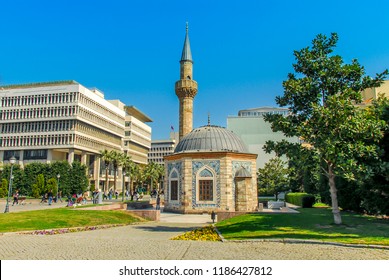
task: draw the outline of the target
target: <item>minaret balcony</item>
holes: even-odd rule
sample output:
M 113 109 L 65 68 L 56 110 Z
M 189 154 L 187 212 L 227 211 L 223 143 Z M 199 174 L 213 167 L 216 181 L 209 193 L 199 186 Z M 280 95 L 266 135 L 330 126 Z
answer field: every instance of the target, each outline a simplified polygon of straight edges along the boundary
M 184 80 L 180 80 L 175 83 L 175 89 L 177 93 L 177 90 L 181 90 L 183 88 L 192 89 L 196 89 L 196 92 L 198 87 L 198 86 L 196 81 L 188 79 Z

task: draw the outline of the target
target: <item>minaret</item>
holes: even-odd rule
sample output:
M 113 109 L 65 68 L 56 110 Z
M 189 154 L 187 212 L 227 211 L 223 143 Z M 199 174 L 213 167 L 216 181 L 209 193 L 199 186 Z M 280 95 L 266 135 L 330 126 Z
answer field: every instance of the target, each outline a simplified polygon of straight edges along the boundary
M 180 103 L 179 108 L 179 141 L 187 134 L 192 131 L 193 127 L 193 100 L 198 90 L 197 83 L 193 79 L 193 64 L 188 33 L 188 23 L 186 23 L 186 34 L 181 58 L 180 63 L 180 80 L 175 83 L 175 91 Z

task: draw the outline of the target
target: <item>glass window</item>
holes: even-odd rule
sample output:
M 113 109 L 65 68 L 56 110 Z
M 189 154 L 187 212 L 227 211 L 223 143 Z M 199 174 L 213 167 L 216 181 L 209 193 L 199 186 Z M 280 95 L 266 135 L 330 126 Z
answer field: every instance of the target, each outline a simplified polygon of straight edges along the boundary
M 213 200 L 213 180 L 199 180 L 199 200 L 202 201 L 208 201 Z
M 178 200 L 178 181 L 176 180 L 170 182 L 170 200 Z

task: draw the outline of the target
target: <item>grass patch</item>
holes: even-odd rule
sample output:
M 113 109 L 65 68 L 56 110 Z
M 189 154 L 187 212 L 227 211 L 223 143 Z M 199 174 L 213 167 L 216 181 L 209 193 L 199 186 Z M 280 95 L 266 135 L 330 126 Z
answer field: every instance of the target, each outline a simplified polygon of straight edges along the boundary
M 0 215 L 0 232 L 8 232 L 23 231 L 38 230 L 64 228 L 80 227 L 106 225 L 121 224 L 131 224 L 140 221 L 140 219 L 136 218 L 126 211 L 117 211 L 113 210 L 107 211 L 101 211 L 97 210 L 89 211 L 88 210 L 80 211 L 70 208 L 59 208 L 57 209 L 53 209 L 30 211 L 11 213 Z
M 327 208 L 331 207 L 327 204 L 321 202 L 317 202 L 313 204 L 313 207 L 316 208 Z
M 309 239 L 352 244 L 367 244 L 384 245 L 389 246 L 389 221 L 361 215 L 346 212 L 342 212 L 343 225 L 335 225 L 333 222 L 333 216 L 330 209 L 312 208 L 306 208 L 304 209 L 299 209 L 300 214 L 251 214 L 239 216 L 217 223 L 217 227 L 225 239 L 231 240 L 254 239 L 267 239 L 273 238 L 282 239 L 286 238 L 303 239 Z

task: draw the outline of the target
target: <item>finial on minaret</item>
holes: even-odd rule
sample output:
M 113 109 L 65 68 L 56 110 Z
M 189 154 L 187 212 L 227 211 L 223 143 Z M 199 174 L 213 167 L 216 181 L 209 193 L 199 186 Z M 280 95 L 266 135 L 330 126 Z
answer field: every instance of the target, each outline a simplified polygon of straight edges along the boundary
M 186 32 L 184 44 L 181 59 L 181 61 L 192 61 L 192 56 L 190 46 L 188 30 L 188 22 L 186 22 Z

